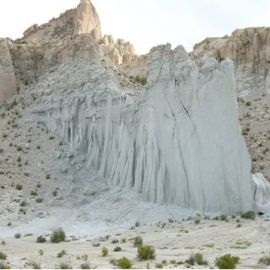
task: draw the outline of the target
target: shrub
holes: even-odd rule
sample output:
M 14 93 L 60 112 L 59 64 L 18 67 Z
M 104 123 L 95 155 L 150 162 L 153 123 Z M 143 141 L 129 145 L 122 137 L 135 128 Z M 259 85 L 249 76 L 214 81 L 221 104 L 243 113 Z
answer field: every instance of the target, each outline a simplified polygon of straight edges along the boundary
M 41 269 L 41 268 L 40 264 L 36 263 L 37 262 L 33 262 L 31 263 L 32 269 Z
M 21 234 L 20 233 L 16 233 L 18 234 L 15 234 L 15 238 L 18 238 L 16 239 L 21 238 Z
M 132 265 L 131 261 L 125 257 L 122 258 L 117 261 L 117 266 L 122 269 L 131 269 Z
M 164 268 L 163 267 L 163 264 L 161 263 L 156 263 L 155 268 L 160 269 Z
M 39 251 L 39 255 L 41 256 L 44 255 L 44 252 L 41 248 Z
M 5 262 L 0 262 L 0 269 L 10 269 L 10 266 L 9 265 L 4 263 Z
M 66 237 L 65 233 L 62 228 L 60 228 L 58 229 L 53 231 L 52 235 L 51 235 L 50 239 L 52 243 L 59 243 L 64 241 Z
M 71 269 L 70 265 L 66 263 L 62 262 L 59 266 L 60 269 Z
M 261 258 L 260 258 L 258 263 L 261 263 L 266 265 L 270 265 L 270 256 L 266 255 L 264 256 Z
M 103 247 L 102 250 L 102 256 L 104 256 L 104 257 L 108 255 L 108 249 L 105 247 Z
M 26 200 L 24 200 L 20 202 L 20 206 L 22 207 L 26 205 Z
M 46 238 L 43 236 L 41 235 L 37 237 L 36 242 L 39 243 L 45 243 L 46 242 Z
M 36 202 L 39 203 L 43 202 L 43 198 L 38 198 L 37 197 Z
M 231 256 L 231 254 L 226 254 L 226 255 L 219 257 L 218 256 L 215 260 L 215 265 L 220 269 L 234 269 L 236 268 L 236 264 L 239 262 L 240 258 L 236 256 Z
M 80 265 L 80 268 L 83 269 L 91 269 L 90 265 L 88 263 L 84 263 Z
M 5 253 L 1 252 L 0 253 L 0 260 L 6 260 L 7 256 Z
M 227 215 L 223 214 L 221 215 L 220 216 L 220 220 L 223 221 L 227 221 L 228 220 Z
M 133 244 L 135 247 L 142 246 L 143 244 L 143 240 L 141 236 L 136 236 L 134 239 Z
M 116 252 L 118 252 L 122 250 L 122 248 L 120 247 L 115 247 L 114 250 Z
M 51 177 L 49 173 L 46 174 L 46 179 L 50 179 L 50 177 Z
M 52 190 L 52 195 L 56 197 L 58 193 L 57 189 L 56 191 L 55 189 L 53 192 Z
M 195 265 L 195 258 L 193 254 L 190 254 L 189 258 L 186 260 L 185 259 L 185 263 L 189 264 L 190 265 Z
M 57 254 L 58 259 L 59 258 L 63 258 L 62 257 L 67 254 L 65 250 L 63 250 Z
M 18 190 L 22 190 L 22 185 L 18 184 L 16 186 L 17 191 Z
M 37 192 L 35 191 L 31 191 L 31 193 L 29 193 L 33 196 L 36 196 L 37 194 Z
M 196 253 L 194 256 L 195 262 L 200 265 L 202 264 L 203 260 L 203 255 L 200 253 Z
M 256 215 L 255 216 L 255 212 L 251 211 L 247 211 L 249 212 L 241 213 L 240 217 L 241 215 L 241 218 L 247 219 L 251 219 L 254 220 Z
M 138 249 L 138 255 L 139 259 L 144 260 L 150 259 L 154 259 L 155 257 L 155 249 L 151 246 L 139 246 Z

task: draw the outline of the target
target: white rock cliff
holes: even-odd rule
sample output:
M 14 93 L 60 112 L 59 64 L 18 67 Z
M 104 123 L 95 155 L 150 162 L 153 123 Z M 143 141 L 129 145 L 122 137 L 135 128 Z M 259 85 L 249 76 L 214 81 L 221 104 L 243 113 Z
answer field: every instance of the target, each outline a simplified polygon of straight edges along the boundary
M 149 57 L 147 85 L 138 102 L 133 102 L 120 90 L 112 71 L 105 69 L 94 58 L 92 64 L 88 66 L 89 82 L 82 85 L 74 84 L 74 91 L 65 94 L 55 91 L 52 96 L 42 98 L 36 106 L 34 111 L 51 130 L 69 142 L 74 155 L 83 155 L 89 170 L 94 170 L 107 179 L 107 183 L 133 189 L 141 193 L 146 201 L 173 204 L 186 208 L 209 212 L 235 213 L 243 211 L 254 210 L 254 205 L 250 158 L 239 128 L 235 91 L 233 62 L 226 59 L 219 64 L 215 59 L 209 59 L 203 67 L 204 75 L 199 72 L 181 45 L 172 51 L 169 44 L 151 49 Z M 51 87 L 57 88 L 61 80 L 61 89 L 65 88 L 61 75 L 65 77 L 66 66 L 60 65 L 55 75 L 59 80 L 51 79 Z M 78 78 L 79 74 L 69 74 L 69 84 L 72 80 L 72 75 Z M 42 78 L 37 88 L 42 90 Z M 46 81 L 46 73 L 43 79 Z

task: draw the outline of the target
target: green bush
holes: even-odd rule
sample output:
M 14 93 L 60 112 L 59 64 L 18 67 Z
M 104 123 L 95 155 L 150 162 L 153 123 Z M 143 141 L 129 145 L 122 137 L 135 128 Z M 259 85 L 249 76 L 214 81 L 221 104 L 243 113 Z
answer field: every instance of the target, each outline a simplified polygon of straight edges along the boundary
M 6 260 L 7 256 L 5 253 L 1 252 L 0 253 L 0 260 Z
M 50 239 L 52 243 L 59 243 L 64 241 L 66 237 L 65 233 L 62 228 L 60 228 L 58 229 L 53 231 L 52 235 L 51 235 Z
M 122 258 L 117 261 L 117 266 L 122 269 L 131 269 L 132 265 L 131 261 L 125 257 Z
M 256 215 L 255 216 L 255 212 L 251 211 L 247 211 L 249 212 L 241 213 L 240 217 L 241 215 L 241 218 L 247 219 L 251 219 L 254 220 Z
M 15 234 L 15 238 L 18 238 L 16 239 L 21 238 L 21 234 L 20 233 L 16 233 L 18 234 Z
M 135 247 L 142 246 L 143 244 L 143 240 L 141 236 L 136 236 L 134 239 L 133 244 Z
M 0 262 L 0 269 L 10 269 L 10 266 L 9 265 L 4 263 L 5 262 Z
M 226 254 L 226 255 L 219 257 L 218 256 L 215 260 L 215 265 L 220 269 L 234 269 L 236 268 L 236 264 L 239 262 L 240 258 L 237 256 L 231 256 L 231 254 Z
M 103 247 L 102 250 L 102 256 L 104 256 L 104 257 L 108 255 L 108 249 L 105 247 Z
M 44 236 L 40 235 L 39 237 L 38 235 L 36 242 L 39 243 L 45 243 L 46 242 L 46 238 Z
M 194 256 L 195 262 L 200 265 L 202 264 L 203 260 L 203 255 L 200 253 L 196 253 Z
M 84 263 L 80 265 L 80 268 L 83 269 L 91 269 L 90 265 L 88 263 Z
M 117 252 L 121 251 L 122 249 L 122 248 L 117 246 L 117 247 L 114 248 L 114 251 Z
M 189 264 L 190 265 L 195 265 L 195 258 L 193 254 L 192 253 L 186 261 L 185 259 L 185 263 Z
M 63 250 L 57 254 L 58 259 L 59 258 L 63 258 L 62 257 L 67 254 L 65 250 Z
M 144 260 L 150 259 L 154 259 L 155 257 L 155 249 L 151 246 L 139 246 L 138 249 L 138 255 L 139 259 Z

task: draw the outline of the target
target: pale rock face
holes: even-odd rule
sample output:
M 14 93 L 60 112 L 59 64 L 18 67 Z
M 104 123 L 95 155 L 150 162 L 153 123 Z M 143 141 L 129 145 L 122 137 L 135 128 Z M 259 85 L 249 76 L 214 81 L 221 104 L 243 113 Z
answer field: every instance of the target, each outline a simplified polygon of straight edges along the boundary
M 270 67 L 270 27 L 261 27 L 257 28 L 252 28 L 240 29 L 233 32 L 231 36 L 226 36 L 222 38 L 208 38 L 198 44 L 195 45 L 191 56 L 200 67 L 209 57 L 214 57 L 219 61 L 226 58 L 229 58 L 233 60 L 236 68 L 236 82 L 237 90 L 240 91 L 249 89 L 258 88 L 268 93 L 270 92 L 269 87 L 269 79 L 266 79 L 267 73 Z
M 132 188 L 141 193 L 144 199 L 151 202 L 174 204 L 186 208 L 209 212 L 236 213 L 242 211 L 254 210 L 253 189 L 250 171 L 251 169 L 250 158 L 244 141 L 239 131 L 234 79 L 234 69 L 232 61 L 226 60 L 220 64 L 214 59 L 208 59 L 203 68 L 205 76 L 201 75 L 181 45 L 172 51 L 170 45 L 155 47 L 150 51 L 148 69 L 148 83 L 138 102 L 133 103 L 127 96 L 120 91 L 113 73 L 94 63 L 89 70 L 90 82 L 82 87 L 74 86 L 74 91 L 68 95 L 58 94 L 43 98 L 36 106 L 34 111 L 49 128 L 68 142 L 73 153 L 85 157 L 87 167 L 107 179 L 107 183 L 127 188 Z M 67 67 L 63 66 L 59 72 L 62 76 Z
M 11 58 L 10 55 L 7 42 L 5 40 L 1 39 L 0 40 L 0 105 L 4 102 L 14 94 L 16 90 L 16 80 L 14 71 Z
M 77 8 L 75 20 L 75 27 L 74 34 L 80 34 L 91 33 L 92 36 L 95 41 L 101 39 L 101 27 L 99 18 L 94 6 L 92 4 L 89 0 L 81 0 L 81 1 Z
M 266 214 L 270 214 L 270 185 L 268 181 L 266 181 L 262 174 L 258 173 L 253 175 L 252 174 L 252 178 L 255 186 L 255 194 L 254 198 L 256 203 L 255 205 L 256 207 L 256 211 L 259 212 Z
M 127 63 L 131 61 L 135 58 L 135 50 L 133 46 L 130 42 L 126 42 L 122 39 L 119 39 L 115 42 L 112 36 L 110 34 L 109 36 L 105 35 L 101 41 L 101 54 L 109 56 L 115 64 L 116 65 L 120 65 L 124 63 Z

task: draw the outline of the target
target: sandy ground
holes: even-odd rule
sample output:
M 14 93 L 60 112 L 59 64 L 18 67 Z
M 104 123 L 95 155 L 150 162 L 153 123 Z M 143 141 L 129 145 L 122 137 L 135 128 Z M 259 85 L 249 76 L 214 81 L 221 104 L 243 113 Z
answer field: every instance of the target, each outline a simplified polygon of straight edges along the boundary
M 61 263 L 66 263 L 73 268 L 81 268 L 81 264 L 88 262 L 91 268 L 102 268 L 109 269 L 117 267 L 112 264 L 112 260 L 126 257 L 132 261 L 133 267 L 138 269 L 150 267 L 155 269 L 156 263 L 163 263 L 164 268 L 210 268 L 214 267 L 214 261 L 216 257 L 229 253 L 240 257 L 240 262 L 237 268 L 267 268 L 262 264 L 258 264 L 259 259 L 264 255 L 269 254 L 270 231 L 269 220 L 262 218 L 258 218 L 254 221 L 238 218 L 234 219 L 230 218 L 228 222 L 224 221 L 209 220 L 201 219 L 199 224 L 195 224 L 194 220 L 178 222 L 164 222 L 151 225 L 141 225 L 121 230 L 116 233 L 112 230 L 104 231 L 102 235 L 77 238 L 68 235 L 67 241 L 59 244 L 53 244 L 49 242 L 49 235 L 46 236 L 47 242 L 42 244 L 35 241 L 38 235 L 26 236 L 22 235 L 21 239 L 16 239 L 12 237 L 5 238 L 5 244 L 0 246 L 0 250 L 8 255 L 5 263 L 9 263 L 12 268 L 32 268 L 33 261 L 38 264 L 43 268 L 59 268 Z M 137 248 L 133 246 L 133 238 L 136 236 L 142 236 L 145 245 L 152 245 L 156 251 L 156 258 L 153 260 L 141 261 L 137 258 Z M 198 252 L 202 253 L 208 262 L 208 266 L 190 266 L 184 263 L 189 256 Z M 104 246 L 108 248 L 109 252 L 108 256 L 104 257 L 101 254 L 101 250 Z M 67 254 L 61 258 L 57 258 L 57 254 L 62 250 L 65 250 Z M 122 251 L 118 252 L 113 251 L 116 246 L 122 247 Z M 41 248 L 44 252 L 43 256 L 38 254 Z M 83 254 L 87 254 L 89 258 L 83 258 Z M 99 243 L 97 247 L 92 245 Z M 236 226 L 241 223 L 241 227 Z M 122 239 L 126 239 L 125 244 Z

